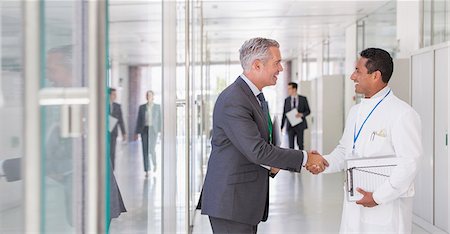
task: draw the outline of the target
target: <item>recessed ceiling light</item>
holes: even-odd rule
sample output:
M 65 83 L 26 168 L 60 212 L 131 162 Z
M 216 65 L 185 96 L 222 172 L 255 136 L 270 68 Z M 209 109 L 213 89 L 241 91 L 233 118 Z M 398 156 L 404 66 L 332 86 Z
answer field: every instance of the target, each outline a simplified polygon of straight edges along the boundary
M 212 7 L 213 9 L 217 9 L 218 7 L 218 5 L 217 4 L 213 4 Z

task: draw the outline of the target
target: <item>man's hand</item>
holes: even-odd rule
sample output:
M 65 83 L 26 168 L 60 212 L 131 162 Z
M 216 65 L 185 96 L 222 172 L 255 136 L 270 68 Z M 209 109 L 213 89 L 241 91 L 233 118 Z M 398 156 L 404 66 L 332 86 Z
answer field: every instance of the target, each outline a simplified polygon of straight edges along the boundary
M 281 169 L 277 168 L 271 167 L 270 170 L 272 174 L 277 174 L 280 170 Z
M 134 137 L 134 141 L 137 141 L 138 139 L 138 134 L 135 134 Z
M 363 205 L 361 206 L 368 207 L 373 207 L 379 205 L 374 201 L 373 197 L 373 193 L 371 192 L 367 192 L 360 188 L 357 188 L 357 191 L 363 195 L 363 198 L 357 201 L 356 200 L 356 204 Z
M 297 112 L 296 117 L 299 118 L 303 117 L 303 114 L 302 113 L 298 113 Z
M 126 142 L 127 140 L 127 135 L 125 134 L 122 135 L 122 140 Z
M 316 175 L 324 171 L 326 167 L 330 166 L 329 165 L 327 161 L 316 151 L 312 151 L 308 152 L 308 160 L 305 166 L 307 170 Z

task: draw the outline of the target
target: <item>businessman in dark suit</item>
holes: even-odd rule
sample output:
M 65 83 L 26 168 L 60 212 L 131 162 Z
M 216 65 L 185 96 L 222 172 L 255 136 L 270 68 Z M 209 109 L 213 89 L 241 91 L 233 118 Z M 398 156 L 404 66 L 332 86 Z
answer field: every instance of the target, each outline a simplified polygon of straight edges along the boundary
M 125 142 L 126 138 L 126 133 L 123 118 L 122 112 L 120 104 L 116 103 L 115 101 L 117 97 L 116 89 L 112 88 L 109 89 L 110 99 L 110 105 L 109 107 L 110 115 L 116 119 L 117 119 L 117 122 L 111 132 L 110 137 L 110 156 L 113 169 L 114 171 L 115 167 L 115 159 L 116 143 L 118 135 L 118 129 L 119 127 L 122 134 L 122 138 Z
M 327 167 L 327 163 L 320 155 L 289 149 L 283 149 L 272 144 L 272 125 L 267 102 L 261 90 L 264 87 L 276 84 L 278 74 L 282 71 L 281 58 L 278 42 L 270 39 L 260 38 L 254 38 L 245 42 L 240 49 L 240 59 L 244 72 L 229 86 L 219 95 L 214 108 L 213 117 L 212 148 L 202 194 L 201 204 L 202 214 L 208 215 L 214 233 L 256 233 L 259 222 L 267 220 L 269 200 L 269 176 L 275 176 L 279 168 L 291 171 L 300 172 L 302 166 L 311 166 L 313 173 L 317 173 Z
M 153 167 L 153 171 L 155 172 L 157 167 L 156 160 L 156 154 L 155 150 L 157 137 L 161 130 L 161 107 L 153 102 L 154 96 L 154 92 L 150 90 L 146 92 L 147 103 L 140 106 L 139 109 L 138 116 L 135 133 L 135 140 L 137 140 L 139 133 L 141 136 L 143 153 L 144 169 L 147 178 L 149 169 L 149 152 L 151 156 Z
M 305 117 L 309 115 L 310 111 L 307 99 L 305 96 L 299 95 L 297 93 L 297 89 L 298 87 L 296 83 L 290 82 L 288 85 L 288 92 L 289 96 L 285 99 L 283 115 L 281 127 L 282 130 L 285 124 L 286 124 L 289 140 L 289 148 L 294 149 L 294 138 L 297 137 L 297 143 L 300 150 L 304 150 L 304 130 L 307 129 L 307 121 Z M 302 122 L 294 126 L 292 126 L 286 116 L 286 113 L 291 112 L 293 108 L 297 109 L 298 114 L 295 116 L 298 118 L 302 118 Z

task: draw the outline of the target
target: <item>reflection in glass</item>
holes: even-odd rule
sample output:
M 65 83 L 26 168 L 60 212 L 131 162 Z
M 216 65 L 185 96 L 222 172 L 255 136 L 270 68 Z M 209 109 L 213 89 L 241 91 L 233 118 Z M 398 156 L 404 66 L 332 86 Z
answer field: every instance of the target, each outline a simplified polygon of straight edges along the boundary
M 1 1 L 0 6 L 0 65 L 1 69 L 0 74 L 0 175 L 0 233 L 24 233 L 23 207 L 24 203 L 23 197 L 23 184 L 20 167 L 21 163 L 21 158 L 24 152 L 24 99 L 23 57 L 23 18 L 21 1 Z

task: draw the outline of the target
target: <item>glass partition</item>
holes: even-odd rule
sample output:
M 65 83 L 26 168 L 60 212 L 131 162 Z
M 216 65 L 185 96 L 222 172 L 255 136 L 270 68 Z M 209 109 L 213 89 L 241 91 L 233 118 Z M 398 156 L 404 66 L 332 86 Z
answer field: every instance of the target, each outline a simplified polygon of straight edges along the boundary
M 0 6 L 0 65 L 1 69 L 0 74 L 0 120 L 0 161 L 0 233 L 24 233 L 24 194 L 22 177 L 20 168 L 21 160 L 25 151 L 24 144 L 24 131 L 25 105 L 24 101 L 25 85 L 25 80 L 23 74 L 23 8 L 20 1 L 1 1 Z

